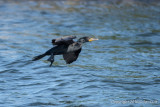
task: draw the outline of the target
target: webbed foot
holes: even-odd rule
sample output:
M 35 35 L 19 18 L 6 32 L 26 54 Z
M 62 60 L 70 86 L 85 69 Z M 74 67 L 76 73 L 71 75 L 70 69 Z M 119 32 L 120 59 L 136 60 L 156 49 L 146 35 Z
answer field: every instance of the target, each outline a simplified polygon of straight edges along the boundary
M 52 53 L 51 55 L 48 59 L 48 61 L 50 61 L 51 62 L 50 67 L 51 67 L 54 61 L 54 55 Z

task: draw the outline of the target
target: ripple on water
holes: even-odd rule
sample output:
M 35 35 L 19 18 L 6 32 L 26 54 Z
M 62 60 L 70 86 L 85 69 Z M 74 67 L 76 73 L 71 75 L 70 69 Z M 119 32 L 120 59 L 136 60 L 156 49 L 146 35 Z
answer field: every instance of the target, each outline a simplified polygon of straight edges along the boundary
M 57 106 L 59 105 L 54 103 L 48 102 L 49 103 L 41 102 L 34 102 L 27 105 L 30 106 Z
M 90 85 L 83 88 L 84 89 L 93 89 L 96 88 L 98 89 L 101 88 L 95 85 Z
M 19 70 L 15 69 L 10 68 L 12 69 L 8 69 L 6 70 L 0 71 L 0 73 L 18 73 Z
M 66 86 L 70 83 L 68 82 L 64 82 L 57 85 L 58 86 Z

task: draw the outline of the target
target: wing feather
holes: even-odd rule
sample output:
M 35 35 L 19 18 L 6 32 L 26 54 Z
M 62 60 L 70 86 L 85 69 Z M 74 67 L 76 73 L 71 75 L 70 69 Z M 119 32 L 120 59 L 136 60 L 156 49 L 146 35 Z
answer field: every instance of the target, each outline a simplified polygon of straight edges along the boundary
M 63 57 L 67 64 L 69 64 L 77 60 L 78 57 L 80 52 L 81 52 L 81 47 L 80 49 L 74 52 L 70 52 L 65 54 L 63 54 Z
M 69 45 L 75 42 L 72 40 L 76 38 L 76 36 L 66 36 L 64 37 L 59 38 L 55 39 L 52 39 L 52 44 L 55 45 L 63 45 L 61 44 L 65 45 Z

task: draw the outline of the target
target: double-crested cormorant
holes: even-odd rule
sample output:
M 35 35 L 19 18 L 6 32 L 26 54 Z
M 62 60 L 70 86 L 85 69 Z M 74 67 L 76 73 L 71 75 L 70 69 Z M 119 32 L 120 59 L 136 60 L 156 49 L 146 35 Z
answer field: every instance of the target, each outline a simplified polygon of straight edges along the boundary
M 55 39 L 53 39 L 52 42 L 53 45 L 57 45 L 56 46 L 50 49 L 43 54 L 36 56 L 31 60 L 34 61 L 35 61 L 40 59 L 46 56 L 47 55 L 52 55 L 48 58 L 48 62 L 49 61 L 51 62 L 50 66 L 52 66 L 52 64 L 54 61 L 54 55 L 63 55 L 63 57 L 67 64 L 69 64 L 77 60 L 78 56 L 81 51 L 82 47 L 82 44 L 86 42 L 90 42 L 95 40 L 99 40 L 97 39 L 92 38 L 88 37 L 85 37 L 79 38 L 77 42 L 75 42 L 72 40 L 76 38 L 76 36 L 66 36 L 61 38 Z

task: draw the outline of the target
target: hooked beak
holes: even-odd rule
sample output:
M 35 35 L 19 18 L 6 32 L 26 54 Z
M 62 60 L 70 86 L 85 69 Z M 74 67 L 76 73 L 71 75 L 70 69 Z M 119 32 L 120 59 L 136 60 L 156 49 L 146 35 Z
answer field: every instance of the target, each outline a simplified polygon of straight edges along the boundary
M 97 40 L 100 40 L 95 38 L 91 38 L 90 37 L 89 42 Z

